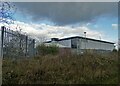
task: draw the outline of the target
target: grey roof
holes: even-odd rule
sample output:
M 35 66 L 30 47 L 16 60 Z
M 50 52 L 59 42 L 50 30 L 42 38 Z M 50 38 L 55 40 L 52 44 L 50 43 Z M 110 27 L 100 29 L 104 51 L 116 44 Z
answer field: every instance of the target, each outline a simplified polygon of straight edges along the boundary
M 77 38 L 85 39 L 95 41 L 106 43 L 112 44 L 116 44 L 115 43 L 106 41 L 95 39 L 82 37 L 78 36 L 73 36 L 75 37 L 71 37 L 60 39 L 57 41 L 67 40 Z M 48 41 L 44 43 L 49 43 L 53 41 Z

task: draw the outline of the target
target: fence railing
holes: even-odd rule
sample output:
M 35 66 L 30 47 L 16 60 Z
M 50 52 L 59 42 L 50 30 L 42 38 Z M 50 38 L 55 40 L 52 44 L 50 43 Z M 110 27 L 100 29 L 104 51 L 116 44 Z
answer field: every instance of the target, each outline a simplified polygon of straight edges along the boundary
M 0 37 L 1 39 L 0 38 L 1 43 L 0 46 L 1 44 L 0 49 L 1 47 L 0 52 L 1 52 L 0 54 L 3 58 L 6 57 L 17 57 L 15 58 L 20 57 L 33 57 L 35 54 L 35 39 L 33 39 L 29 37 L 26 35 L 22 34 L 18 31 L 14 31 L 7 28 L 3 26 L 2 26 L 0 31 L 1 31 Z

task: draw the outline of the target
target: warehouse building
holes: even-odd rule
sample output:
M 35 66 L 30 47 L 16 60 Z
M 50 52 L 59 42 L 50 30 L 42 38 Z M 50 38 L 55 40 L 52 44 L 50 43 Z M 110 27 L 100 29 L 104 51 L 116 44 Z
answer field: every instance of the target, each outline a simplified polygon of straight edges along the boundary
M 46 44 L 50 44 L 55 43 L 53 44 L 62 45 L 58 47 L 62 48 L 63 45 L 63 48 L 69 48 L 73 50 L 75 52 L 81 53 L 84 52 L 84 51 L 89 49 L 89 50 L 104 51 L 111 51 L 115 48 L 114 43 L 106 41 L 94 39 L 84 37 L 77 36 L 73 37 L 72 37 L 60 39 L 56 38 L 52 38 L 51 41 L 48 41 L 44 43 Z

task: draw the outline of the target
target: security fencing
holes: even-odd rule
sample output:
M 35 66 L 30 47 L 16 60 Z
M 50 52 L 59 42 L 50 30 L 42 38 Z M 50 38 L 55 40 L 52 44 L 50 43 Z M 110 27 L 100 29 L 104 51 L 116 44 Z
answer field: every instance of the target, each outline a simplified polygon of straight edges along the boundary
M 0 46 L 1 44 L 0 49 L 0 54 L 3 58 L 6 57 L 16 57 L 14 58 L 23 57 L 33 57 L 35 54 L 35 39 L 33 39 L 29 37 L 26 35 L 22 34 L 18 31 L 14 31 L 7 28 L 3 26 L 2 25 L 0 32 L 0 39 L 1 37 L 0 42 Z

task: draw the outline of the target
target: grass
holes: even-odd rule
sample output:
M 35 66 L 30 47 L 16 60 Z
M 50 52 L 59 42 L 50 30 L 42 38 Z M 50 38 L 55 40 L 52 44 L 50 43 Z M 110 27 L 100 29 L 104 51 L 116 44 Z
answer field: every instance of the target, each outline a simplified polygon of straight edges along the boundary
M 4 58 L 3 63 L 3 84 L 117 84 L 118 82 L 118 59 L 117 59 L 118 57 L 116 52 L 112 52 L 111 54 L 107 55 L 92 54 L 88 53 L 81 55 L 63 55 L 65 56 L 57 55 L 50 55 L 38 56 L 33 58 L 29 58 L 19 59 L 14 60 L 10 58 Z

